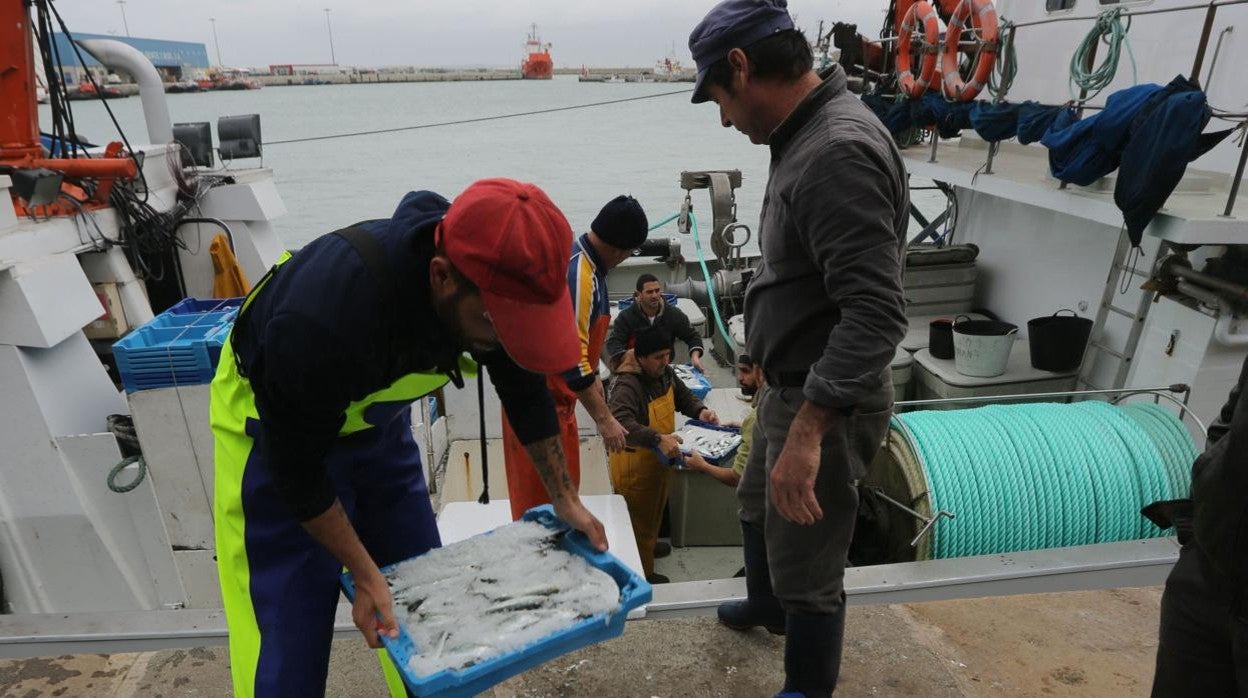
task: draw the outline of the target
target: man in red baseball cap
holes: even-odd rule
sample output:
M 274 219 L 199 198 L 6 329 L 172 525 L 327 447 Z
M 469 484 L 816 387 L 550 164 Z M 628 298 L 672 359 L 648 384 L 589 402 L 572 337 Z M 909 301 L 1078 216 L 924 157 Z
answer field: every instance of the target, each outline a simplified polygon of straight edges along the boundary
M 603 526 L 582 505 L 568 471 L 554 406 L 543 376 L 576 365 L 581 353 L 564 274 L 573 233 L 561 212 L 537 186 L 503 178 L 475 182 L 451 204 L 432 192 L 409 192 L 389 219 L 364 222 L 318 238 L 269 272 L 246 299 L 223 351 L 212 389 L 211 416 L 215 449 L 214 521 L 221 587 L 230 633 L 231 666 L 235 695 L 320 695 L 324 693 L 340 573 L 344 565 L 353 575 L 357 590 L 352 617 L 370 646 L 380 647 L 379 632 L 398 635 L 389 588 L 379 569 L 441 545 L 409 416 L 411 403 L 450 382 L 463 387 L 463 372 L 478 370 L 466 353 L 487 369 L 510 421 L 561 518 L 585 533 L 599 550 L 607 548 Z M 406 694 L 394 671 L 386 672 L 394 695 Z

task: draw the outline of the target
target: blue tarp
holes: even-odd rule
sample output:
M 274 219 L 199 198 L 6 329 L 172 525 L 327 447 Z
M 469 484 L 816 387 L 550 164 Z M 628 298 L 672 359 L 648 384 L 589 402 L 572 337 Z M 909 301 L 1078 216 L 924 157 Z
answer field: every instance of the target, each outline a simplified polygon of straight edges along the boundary
M 1089 118 L 1078 120 L 1073 111 L 1061 112 L 1040 142 L 1049 149 L 1050 169 L 1054 177 L 1060 180 L 1085 186 L 1108 174 L 1118 167 L 1120 157 L 1130 132 L 1129 126 L 1151 97 L 1163 88 L 1155 84 L 1141 84 L 1117 92 L 1108 97 L 1105 108 Z
M 1205 93 L 1196 85 L 1180 74 L 1168 85 L 1154 93 L 1134 117 L 1128 130 L 1128 138 L 1122 151 L 1119 171 L 1114 194 L 1115 202 L 1124 213 L 1124 221 L 1133 244 L 1138 246 L 1145 228 L 1160 209 L 1183 177 L 1187 164 L 1209 151 L 1235 129 L 1202 135 L 1211 117 Z
M 949 103 L 938 93 L 930 92 L 923 95 L 914 105 L 913 123 L 922 126 L 935 125 L 941 138 L 953 138 L 958 136 L 962 130 L 971 127 L 971 111 L 974 104 L 961 102 Z
M 1068 118 L 1073 117 L 1074 111 L 1068 107 L 1054 107 L 1042 105 L 1031 101 L 1025 101 L 1020 106 L 1018 116 L 1017 134 L 1018 142 L 1024 145 L 1039 141 L 1052 126 L 1057 117 L 1064 111 L 1068 113 Z
M 975 102 L 970 113 L 970 119 L 972 127 L 984 140 L 991 142 L 998 142 L 1012 138 L 1017 134 L 1019 123 L 1019 117 L 1021 105 L 1004 102 L 997 104 L 986 102 Z

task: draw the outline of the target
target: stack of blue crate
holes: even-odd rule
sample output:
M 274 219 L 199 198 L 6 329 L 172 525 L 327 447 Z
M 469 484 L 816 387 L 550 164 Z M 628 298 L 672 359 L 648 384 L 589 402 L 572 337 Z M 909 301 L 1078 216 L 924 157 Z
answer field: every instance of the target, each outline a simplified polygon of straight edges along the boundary
M 220 299 L 204 299 L 186 298 L 113 344 L 114 357 L 126 392 L 175 386 L 202 384 L 211 382 L 223 346 L 242 303 L 242 298 Z

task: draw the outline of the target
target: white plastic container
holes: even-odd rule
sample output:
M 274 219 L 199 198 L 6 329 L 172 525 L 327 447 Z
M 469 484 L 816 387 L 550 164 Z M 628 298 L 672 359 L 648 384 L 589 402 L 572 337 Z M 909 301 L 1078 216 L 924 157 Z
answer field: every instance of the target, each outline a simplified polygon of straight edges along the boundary
M 995 377 L 1005 373 L 1017 335 L 1018 327 L 996 320 L 954 322 L 953 331 L 955 363 L 958 372 L 964 375 L 975 377 Z

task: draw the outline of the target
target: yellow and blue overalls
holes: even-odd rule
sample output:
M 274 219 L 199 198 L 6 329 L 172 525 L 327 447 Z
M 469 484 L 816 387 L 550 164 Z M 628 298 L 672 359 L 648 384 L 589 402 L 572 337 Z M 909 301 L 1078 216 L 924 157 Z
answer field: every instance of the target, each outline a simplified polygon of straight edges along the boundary
M 272 294 L 303 294 L 289 303 L 305 303 L 352 308 L 352 299 L 338 297 L 363 287 L 338 280 L 344 288 L 333 288 L 332 268 L 354 264 L 358 280 L 361 256 L 370 272 L 376 271 L 357 244 L 342 234 L 364 231 L 363 227 L 337 233 L 359 254 L 356 258 L 342 241 L 310 244 L 293 263 L 288 255 L 249 294 L 229 341 L 225 343 L 212 385 L 210 414 L 215 446 L 214 523 L 221 590 L 228 623 L 231 670 L 236 696 L 307 696 L 324 694 L 342 564 L 308 534 L 283 498 L 275 472 L 274 427 L 261 418 L 252 376 L 241 373 L 234 344 L 247 313 L 275 280 L 282 280 L 261 305 L 272 307 L 277 301 Z M 353 402 L 339 416 L 336 436 L 318 463 L 309 463 L 308 478 L 323 472 L 365 547 L 379 567 L 406 559 L 441 545 L 412 429 L 410 404 L 448 383 L 447 372 L 405 374 Z M 422 191 L 409 206 L 408 217 L 394 224 L 412 226 L 439 220 L 446 207 L 445 199 Z M 383 654 L 383 664 L 392 695 L 407 695 L 396 672 Z M 307 375 L 299 389 L 314 396 L 316 382 L 340 379 L 342 375 Z M 272 332 L 274 319 L 268 315 L 254 319 L 247 327 Z M 267 359 L 299 362 L 298 351 Z M 359 367 L 345 364 L 336 368 L 345 374 Z M 326 348 L 307 345 L 309 357 Z M 348 316 L 344 326 L 359 320 Z

